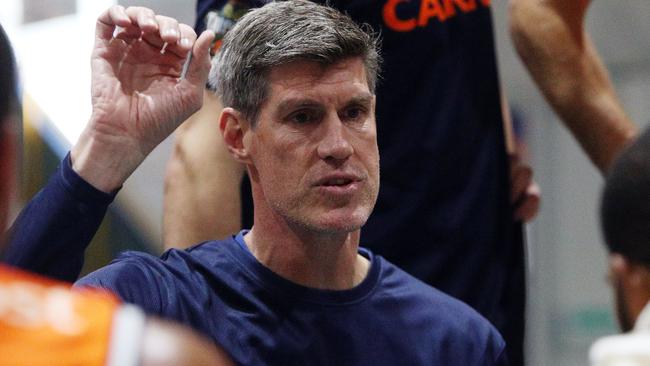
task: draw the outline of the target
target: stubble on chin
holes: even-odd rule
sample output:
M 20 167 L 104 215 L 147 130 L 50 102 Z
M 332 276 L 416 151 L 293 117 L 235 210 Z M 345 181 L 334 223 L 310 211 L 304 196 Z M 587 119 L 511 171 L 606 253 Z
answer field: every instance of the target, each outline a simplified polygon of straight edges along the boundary
M 274 212 L 280 216 L 291 227 L 304 231 L 326 235 L 337 235 L 350 233 L 359 230 L 366 222 L 374 206 L 376 195 L 371 190 L 363 193 L 361 199 L 355 200 L 358 202 L 352 202 L 348 200 L 344 202 L 328 202 L 320 197 L 316 199 L 305 197 L 298 198 L 282 202 L 276 201 L 271 203 Z

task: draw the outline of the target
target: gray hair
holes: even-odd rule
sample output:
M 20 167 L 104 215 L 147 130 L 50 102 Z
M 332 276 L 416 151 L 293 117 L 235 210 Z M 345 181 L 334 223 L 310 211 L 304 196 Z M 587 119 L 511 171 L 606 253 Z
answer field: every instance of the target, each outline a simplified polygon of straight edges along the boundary
M 632 143 L 623 150 L 613 163 L 607 175 L 601 201 L 601 222 L 606 244 L 610 252 L 621 254 L 636 263 L 650 268 L 650 207 L 650 201 L 646 198 L 650 197 L 650 128 L 648 128 Z
M 348 16 L 334 9 L 304 0 L 291 0 L 287 1 L 272 2 L 243 16 L 224 38 L 220 52 L 214 58 L 209 78 L 209 85 L 220 97 L 224 106 L 233 108 L 243 113 L 244 117 L 254 126 L 258 116 L 259 108 L 267 97 L 268 85 L 267 76 L 271 68 L 300 60 L 314 61 L 326 66 L 351 57 L 361 57 L 364 63 L 370 91 L 374 93 L 381 61 L 378 51 L 378 39 L 368 25 L 360 27 Z

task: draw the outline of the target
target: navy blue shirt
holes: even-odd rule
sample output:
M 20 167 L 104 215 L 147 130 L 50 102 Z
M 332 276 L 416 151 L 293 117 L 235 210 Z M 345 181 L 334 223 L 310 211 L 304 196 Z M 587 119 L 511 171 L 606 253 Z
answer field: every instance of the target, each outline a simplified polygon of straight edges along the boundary
M 275 274 L 256 260 L 246 247 L 241 234 L 228 240 L 207 242 L 186 250 L 169 250 L 160 259 L 145 253 L 127 252 L 105 267 L 80 280 L 76 285 L 103 287 L 115 292 L 124 300 L 141 306 L 149 313 L 183 322 L 201 331 L 224 347 L 239 364 L 249 365 L 502 365 L 506 365 L 505 343 L 492 325 L 468 306 L 432 288 L 367 250 L 359 250 L 370 262 L 370 269 L 362 283 L 350 290 L 338 291 L 318 290 L 297 285 Z M 6 253 L 9 262 L 22 265 L 30 264 L 34 270 L 62 278 L 78 272 L 83 249 L 90 239 L 88 233 L 96 230 L 113 196 L 95 190 L 72 170 L 68 156 L 46 186 L 25 209 L 16 223 L 12 245 Z M 27 231 L 30 221 L 37 224 Z
M 277 275 L 257 261 L 247 249 L 240 234 L 227 240 L 207 242 L 186 250 L 170 250 L 160 258 L 144 253 L 127 252 L 105 267 L 81 279 L 76 285 L 107 288 L 128 302 L 139 305 L 148 313 L 179 321 L 198 329 L 224 347 L 239 364 L 252 365 L 506 365 L 505 343 L 495 328 L 473 309 L 414 278 L 387 261 L 365 249 L 359 250 L 370 262 L 370 270 L 361 284 L 349 290 L 339 291 L 318 290 L 298 285 Z M 11 245 L 6 254 L 8 261 L 62 278 L 78 272 L 83 252 L 113 196 L 95 190 L 72 170 L 68 156 L 45 188 L 29 204 L 16 222 Z
M 69 153 L 50 179 L 47 185 L 33 197 L 23 209 L 8 231 L 9 240 L 1 258 L 2 261 L 25 270 L 63 281 L 72 282 L 78 278 L 83 264 L 85 251 L 100 225 L 117 192 L 108 194 L 98 190 L 81 178 L 72 168 Z
M 525 295 L 524 254 L 521 226 L 513 221 L 509 198 L 508 162 L 505 147 L 490 0 L 452 1 L 330 0 L 329 4 L 349 14 L 356 22 L 368 24 L 382 36 L 381 49 L 384 65 L 377 92 L 377 128 L 381 167 L 379 198 L 373 212 L 362 231 L 361 243 L 423 281 L 469 304 L 495 324 L 509 344 L 509 358 L 513 364 L 523 364 L 524 312 Z M 222 7 L 225 0 L 198 0 L 196 29 L 205 29 L 204 18 L 209 11 Z M 251 222 L 250 189 L 242 189 L 245 227 Z M 258 6 L 266 1 L 254 0 L 251 5 Z
M 496 330 L 482 317 L 468 306 L 432 288 L 402 271 L 382 258 L 362 248 L 359 252 L 371 262 L 369 273 L 362 283 L 350 290 L 332 291 L 303 287 L 280 277 L 258 262 L 246 248 L 241 234 L 227 240 L 206 242 L 186 250 L 170 250 L 160 258 L 143 253 L 127 252 L 107 266 L 78 281 L 77 286 L 103 287 L 115 292 L 124 300 L 141 306 L 149 313 L 180 321 L 202 331 L 224 347 L 240 365 L 461 365 L 505 365 L 505 344 Z
M 362 244 L 435 287 L 468 303 L 496 325 L 508 343 L 509 358 L 514 365 L 523 364 L 524 288 L 523 248 L 520 228 L 513 221 L 508 201 L 509 189 L 490 10 L 486 0 L 456 2 L 436 1 L 427 3 L 453 4 L 451 7 L 421 7 L 418 1 L 352 1 L 329 1 L 359 21 L 367 22 L 383 34 L 382 52 L 386 62 L 377 97 L 378 136 L 381 156 L 381 187 L 377 205 L 362 233 Z M 99 224 L 113 196 L 95 192 L 64 168 L 18 219 L 14 228 L 14 239 L 5 254 L 5 261 L 30 270 L 65 280 L 74 280 L 79 272 L 83 257 L 83 249 Z M 62 206 L 51 200 L 51 194 L 71 193 L 87 201 L 64 197 L 68 202 Z M 224 2 L 199 0 L 197 4 L 200 22 L 209 7 Z M 76 221 L 67 220 L 69 216 L 77 217 Z

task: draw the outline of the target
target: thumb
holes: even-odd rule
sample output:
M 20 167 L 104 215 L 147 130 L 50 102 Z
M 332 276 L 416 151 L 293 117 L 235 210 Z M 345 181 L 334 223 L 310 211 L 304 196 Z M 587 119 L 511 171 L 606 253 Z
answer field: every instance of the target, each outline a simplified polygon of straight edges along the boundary
M 209 49 L 213 39 L 214 39 L 215 35 L 212 31 L 205 30 L 198 38 L 194 44 L 191 56 L 185 77 L 187 81 L 194 85 L 199 85 L 204 86 L 207 80 L 211 64 L 211 59 L 209 53 Z

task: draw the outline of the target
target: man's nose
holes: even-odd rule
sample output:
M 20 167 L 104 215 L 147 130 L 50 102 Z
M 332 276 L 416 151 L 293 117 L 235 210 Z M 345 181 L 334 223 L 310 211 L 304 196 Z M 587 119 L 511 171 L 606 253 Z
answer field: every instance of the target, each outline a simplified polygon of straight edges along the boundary
M 321 139 L 318 146 L 318 153 L 320 158 L 324 160 L 344 160 L 353 154 L 354 149 L 349 140 L 349 131 L 337 115 L 326 119 L 322 126 L 323 129 Z

